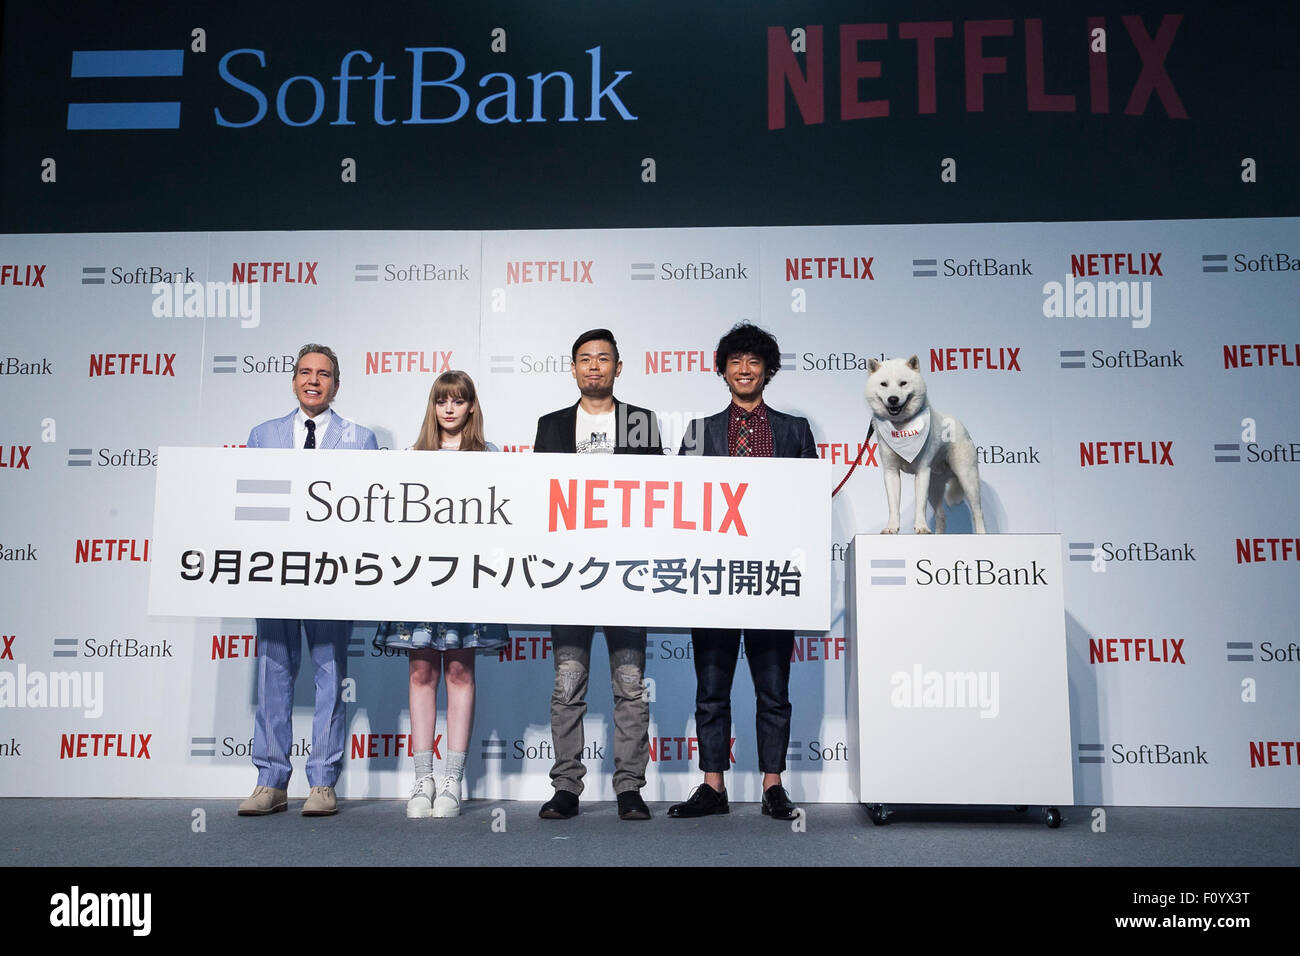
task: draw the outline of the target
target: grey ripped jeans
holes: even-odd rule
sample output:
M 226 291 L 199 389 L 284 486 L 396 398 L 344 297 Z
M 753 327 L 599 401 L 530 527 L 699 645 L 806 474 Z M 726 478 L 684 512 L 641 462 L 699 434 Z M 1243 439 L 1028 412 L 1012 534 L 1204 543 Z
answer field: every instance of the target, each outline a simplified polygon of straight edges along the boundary
M 605 627 L 604 631 L 609 653 L 614 706 L 613 758 L 614 762 L 613 788 L 616 794 L 644 787 L 648 752 L 649 706 L 643 683 L 646 652 L 646 629 L 634 627 Z M 557 626 L 551 628 L 556 673 L 551 705 L 551 724 L 556 759 L 550 774 L 555 789 L 581 794 L 585 772 L 583 719 L 587 709 L 586 700 L 594 626 Z

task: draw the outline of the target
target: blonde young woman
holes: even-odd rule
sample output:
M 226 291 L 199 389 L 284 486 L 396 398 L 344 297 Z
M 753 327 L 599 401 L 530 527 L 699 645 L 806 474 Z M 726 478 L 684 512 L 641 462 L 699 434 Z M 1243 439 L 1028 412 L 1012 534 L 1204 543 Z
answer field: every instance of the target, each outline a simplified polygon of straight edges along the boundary
M 474 666 L 476 653 L 495 651 L 507 642 L 506 626 L 497 624 L 401 621 L 380 623 L 375 636 L 376 646 L 407 649 L 409 661 L 409 708 L 416 781 L 405 811 L 409 818 L 452 817 L 459 815 L 465 764 L 473 720 L 475 700 Z M 437 451 L 499 451 L 484 439 L 483 419 L 471 377 L 460 370 L 441 373 L 431 388 L 424 421 L 413 449 Z M 444 777 L 439 781 L 434 775 L 433 758 L 437 710 L 437 686 L 445 674 L 447 691 L 447 748 Z

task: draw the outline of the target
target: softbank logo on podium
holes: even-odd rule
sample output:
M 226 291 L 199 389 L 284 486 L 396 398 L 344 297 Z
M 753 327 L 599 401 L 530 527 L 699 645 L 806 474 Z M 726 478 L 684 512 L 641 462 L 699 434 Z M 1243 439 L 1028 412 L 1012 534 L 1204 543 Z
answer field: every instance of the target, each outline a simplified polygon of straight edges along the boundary
M 927 557 L 915 561 L 910 571 L 915 586 L 1047 586 L 1046 569 L 1033 560 L 1029 566 L 1004 566 L 984 557 L 971 560 L 958 558 L 949 566 L 937 566 Z M 909 568 L 905 559 L 870 559 L 870 582 L 872 586 L 903 586 L 908 584 Z
M 289 496 L 293 490 L 291 480 L 266 479 L 237 479 L 235 491 L 236 495 L 275 496 Z M 234 521 L 261 521 L 286 522 L 290 520 L 290 508 L 282 506 L 252 505 L 236 504 L 234 511 Z

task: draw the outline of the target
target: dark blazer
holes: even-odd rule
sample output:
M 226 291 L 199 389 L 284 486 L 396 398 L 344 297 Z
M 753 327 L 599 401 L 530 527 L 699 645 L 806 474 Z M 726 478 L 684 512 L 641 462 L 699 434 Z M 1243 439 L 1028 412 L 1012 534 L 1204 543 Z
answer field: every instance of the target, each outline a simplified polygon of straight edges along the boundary
M 785 458 L 818 458 L 817 451 L 807 419 L 783 413 L 767 406 L 767 416 L 773 435 L 774 457 Z M 686 429 L 679 454 L 721 457 L 728 457 L 728 421 L 730 406 L 721 412 L 706 418 L 693 420 Z
M 621 402 L 615 399 L 616 433 L 615 454 L 663 454 L 657 417 L 653 411 Z M 576 419 L 579 402 L 571 406 L 540 417 L 532 450 L 538 452 L 576 453 L 575 439 Z

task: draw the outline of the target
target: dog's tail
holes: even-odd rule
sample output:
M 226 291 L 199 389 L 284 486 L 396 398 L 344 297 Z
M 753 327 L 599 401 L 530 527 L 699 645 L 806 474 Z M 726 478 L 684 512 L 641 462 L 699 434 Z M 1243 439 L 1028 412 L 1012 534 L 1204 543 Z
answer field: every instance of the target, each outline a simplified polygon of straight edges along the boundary
M 956 477 L 950 477 L 947 481 L 945 487 L 945 501 L 947 505 L 953 506 L 959 503 L 965 498 L 960 485 Z

